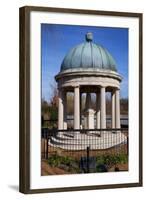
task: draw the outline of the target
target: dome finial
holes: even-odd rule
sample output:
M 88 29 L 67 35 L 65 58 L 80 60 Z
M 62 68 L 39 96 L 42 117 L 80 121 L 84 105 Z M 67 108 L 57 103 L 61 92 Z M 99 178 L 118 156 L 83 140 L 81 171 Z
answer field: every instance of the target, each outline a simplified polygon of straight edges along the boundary
M 90 32 L 86 33 L 86 34 L 85 38 L 86 36 L 86 41 L 91 42 L 93 39 L 93 34 Z

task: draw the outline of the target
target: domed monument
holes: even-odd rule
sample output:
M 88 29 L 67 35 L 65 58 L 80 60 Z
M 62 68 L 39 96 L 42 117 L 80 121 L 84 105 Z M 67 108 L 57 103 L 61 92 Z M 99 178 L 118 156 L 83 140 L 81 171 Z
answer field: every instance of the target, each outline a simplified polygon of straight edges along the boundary
M 88 129 L 106 129 L 106 92 L 110 92 L 112 97 L 111 105 L 112 109 L 112 113 L 111 120 L 112 118 L 111 127 L 114 128 L 120 128 L 120 93 L 119 95 L 120 87 L 120 83 L 122 79 L 120 75 L 117 71 L 117 67 L 113 57 L 106 48 L 93 42 L 93 36 L 90 32 L 85 35 L 85 42 L 82 43 L 72 48 L 66 55 L 62 62 L 60 71 L 55 77 L 58 84 L 59 95 L 58 114 L 58 129 L 61 130 L 67 129 L 67 111 L 66 113 L 67 105 L 67 92 L 74 92 L 74 110 L 73 125 L 74 129 L 79 129 L 83 128 Z M 84 120 L 82 120 L 81 113 L 81 108 L 82 94 L 86 92 L 86 100 L 84 116 Z M 91 93 L 96 93 L 96 110 L 92 108 L 91 103 Z M 96 124 L 95 126 L 94 119 L 96 119 Z

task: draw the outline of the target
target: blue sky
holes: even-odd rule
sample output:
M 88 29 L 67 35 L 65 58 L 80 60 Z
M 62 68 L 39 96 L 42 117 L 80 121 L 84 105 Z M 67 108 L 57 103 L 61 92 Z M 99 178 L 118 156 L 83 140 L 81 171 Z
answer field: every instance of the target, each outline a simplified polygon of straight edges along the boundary
M 75 46 L 85 41 L 85 35 L 88 31 L 93 33 L 93 42 L 100 45 L 104 46 L 111 54 L 116 61 L 118 73 L 122 75 L 123 79 L 121 85 L 121 97 L 128 97 L 128 29 L 124 28 L 111 28 L 103 27 L 83 26 L 69 25 L 41 24 L 41 56 L 42 78 L 42 96 L 45 100 L 49 101 L 51 94 L 51 89 L 50 85 L 55 82 L 54 76 L 60 71 L 60 67 L 64 57 L 69 50 Z

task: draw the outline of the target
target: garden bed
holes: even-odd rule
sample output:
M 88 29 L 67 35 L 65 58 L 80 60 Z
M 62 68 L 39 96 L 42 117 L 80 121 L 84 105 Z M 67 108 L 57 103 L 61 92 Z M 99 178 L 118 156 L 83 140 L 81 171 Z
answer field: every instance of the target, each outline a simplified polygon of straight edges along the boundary
M 86 158 L 85 156 L 83 157 L 73 157 L 65 155 L 64 156 L 55 154 L 49 156 L 48 160 L 42 160 L 41 167 L 41 174 L 44 175 L 71 174 L 87 173 L 86 164 L 86 162 L 84 168 L 81 167 L 81 158 Z M 94 167 L 89 167 L 90 173 L 110 172 L 117 171 L 127 171 L 128 169 L 128 157 L 126 154 L 112 155 L 97 155 L 96 153 L 96 156 L 93 156 L 89 158 L 94 158 L 95 164 L 94 162 Z

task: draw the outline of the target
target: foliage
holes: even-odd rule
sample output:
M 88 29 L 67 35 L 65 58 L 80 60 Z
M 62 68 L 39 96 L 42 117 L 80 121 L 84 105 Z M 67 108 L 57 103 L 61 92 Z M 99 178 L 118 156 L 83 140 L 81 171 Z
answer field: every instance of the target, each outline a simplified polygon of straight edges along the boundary
M 128 156 L 125 154 L 120 154 L 118 155 L 104 155 L 98 156 L 96 157 L 97 163 L 98 165 L 103 164 L 107 166 L 108 168 L 114 165 L 119 164 L 124 164 L 128 162 Z
M 109 172 L 107 171 L 111 168 L 109 167 L 116 166 L 118 164 L 126 164 L 128 161 L 128 156 L 125 154 L 120 154 L 118 155 L 100 155 L 96 157 L 96 163 L 95 167 L 96 167 L 94 172 Z M 51 155 L 48 160 L 48 164 L 53 167 L 57 167 L 65 170 L 66 171 L 73 173 L 81 173 L 79 165 L 79 160 L 76 159 L 69 156 L 63 156 L 56 154 L 55 155 Z
M 128 114 L 128 99 L 127 98 L 123 98 L 121 99 L 120 100 L 120 110 L 121 114 Z
M 80 173 L 80 170 L 78 160 L 77 160 L 74 158 L 67 156 L 60 156 L 56 154 L 51 156 L 50 156 L 48 160 L 48 164 L 53 167 L 57 167 L 64 170 L 69 172 L 72 173 Z
M 58 111 L 57 107 L 53 106 L 49 106 L 48 110 L 50 114 L 50 120 L 57 120 L 58 115 Z
M 50 156 L 48 160 L 48 164 L 49 164 L 54 167 L 58 167 L 60 164 L 64 164 L 65 165 L 70 166 L 71 164 L 74 160 L 74 159 L 68 156 L 60 156 L 56 154 L 51 156 Z
M 42 121 L 42 127 L 47 127 L 51 128 L 55 127 L 56 129 L 57 125 L 58 111 L 58 108 L 56 104 L 54 103 L 48 103 L 47 101 L 43 100 L 42 101 L 41 109 Z
M 117 168 L 116 167 L 117 164 L 124 164 L 128 163 L 128 156 L 125 154 L 120 154 L 118 155 L 105 155 L 97 156 L 96 159 L 97 161 L 96 172 L 107 172 L 110 167 L 115 166 L 115 169 L 118 169 L 117 171 L 119 171 L 119 169 Z
M 43 99 L 42 100 L 41 107 L 42 115 L 44 115 L 48 113 L 49 109 L 49 105 L 47 101 Z
M 58 91 L 56 82 L 55 81 L 52 83 L 50 83 L 50 87 L 51 91 L 50 102 L 49 100 L 50 104 L 51 105 L 57 107 L 58 105 Z
M 107 172 L 108 170 L 106 166 L 107 165 L 102 164 L 98 164 L 96 167 L 96 172 Z

